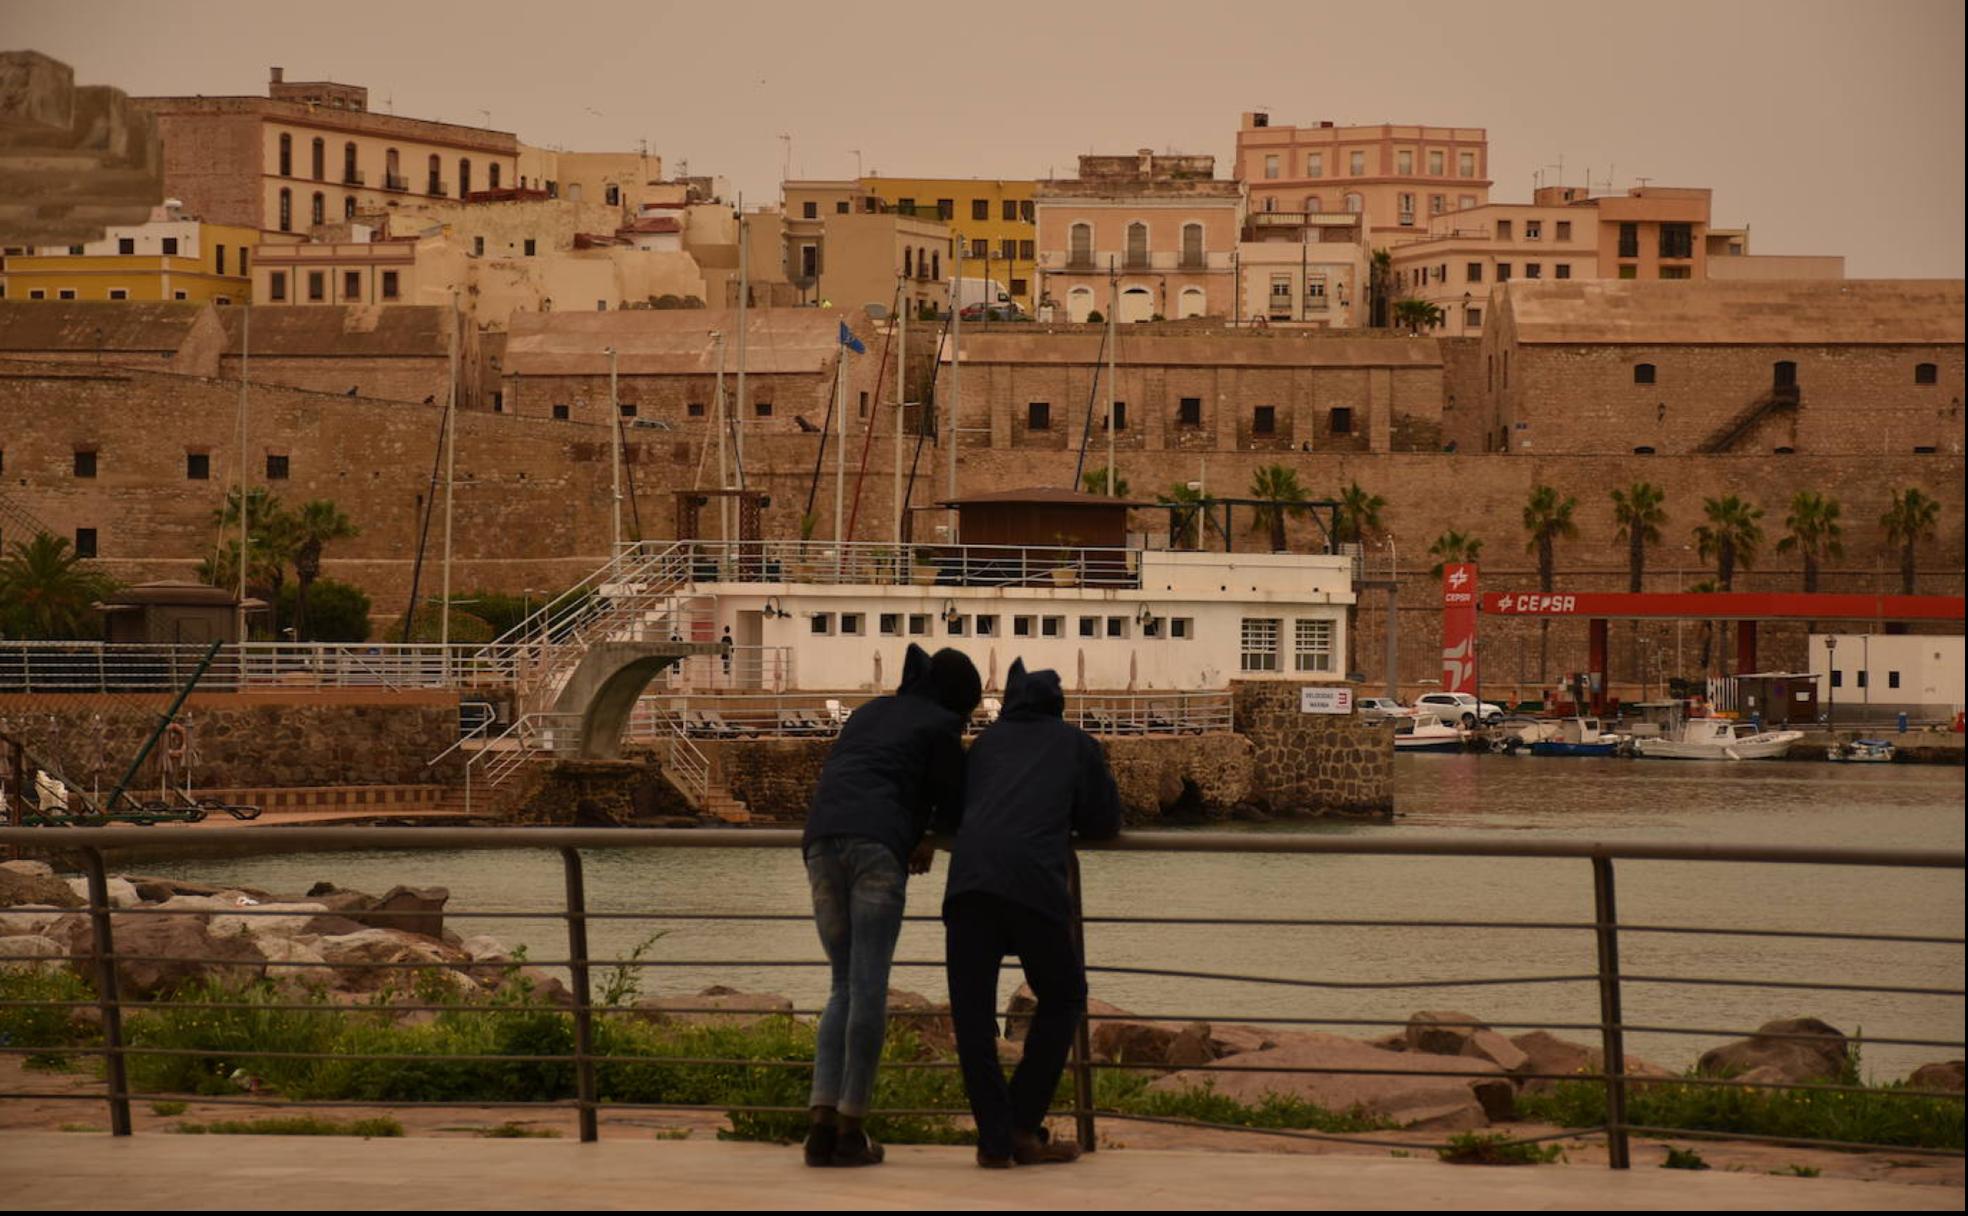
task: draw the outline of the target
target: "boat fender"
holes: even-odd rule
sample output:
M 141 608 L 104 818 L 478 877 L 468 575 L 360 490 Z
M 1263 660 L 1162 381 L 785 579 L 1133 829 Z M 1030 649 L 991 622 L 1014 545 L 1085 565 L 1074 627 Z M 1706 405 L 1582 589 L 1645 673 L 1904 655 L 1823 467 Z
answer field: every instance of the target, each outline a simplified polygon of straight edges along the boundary
M 1733 747 L 1724 747 L 1723 751 L 1725 756 L 1731 760 L 1740 761 L 1742 758 Z

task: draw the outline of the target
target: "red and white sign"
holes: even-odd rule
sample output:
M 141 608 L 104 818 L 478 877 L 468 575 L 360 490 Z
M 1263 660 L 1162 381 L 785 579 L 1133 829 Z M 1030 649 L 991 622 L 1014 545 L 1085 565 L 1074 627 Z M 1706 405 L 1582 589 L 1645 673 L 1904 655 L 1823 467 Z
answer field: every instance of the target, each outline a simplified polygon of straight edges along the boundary
M 1448 692 L 1475 692 L 1477 687 L 1476 637 L 1478 594 L 1478 567 L 1470 562 L 1445 565 L 1443 576 L 1443 610 L 1442 689 Z

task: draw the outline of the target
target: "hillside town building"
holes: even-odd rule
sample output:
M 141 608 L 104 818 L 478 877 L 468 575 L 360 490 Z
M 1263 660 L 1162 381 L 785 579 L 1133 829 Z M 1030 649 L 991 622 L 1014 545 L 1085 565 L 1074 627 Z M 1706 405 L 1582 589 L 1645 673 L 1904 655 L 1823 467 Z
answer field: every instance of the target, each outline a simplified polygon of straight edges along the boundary
M 1389 124 L 1340 126 L 1326 121 L 1308 127 L 1274 125 L 1266 112 L 1245 112 L 1237 129 L 1234 178 L 1246 187 L 1252 213 L 1307 213 L 1348 212 L 1364 216 L 1367 243 L 1379 247 L 1426 228 L 1434 217 L 1479 206 L 1489 200 L 1488 134 L 1483 128 Z
M 1079 177 L 1039 182 L 1034 193 L 1041 316 L 1049 306 L 1058 320 L 1085 321 L 1092 313 L 1114 313 L 1122 322 L 1210 317 L 1230 319 L 1236 307 L 1235 253 L 1242 219 L 1243 195 L 1237 182 L 1215 178 L 1212 156 L 1163 155 L 1144 148 L 1133 155 L 1084 155 L 1079 158 Z
M 153 208 L 149 219 L 140 225 L 110 225 L 99 239 L 74 244 L 17 247 L 0 256 L 0 298 L 57 301 L 102 300 L 142 302 L 169 301 L 247 303 L 251 290 L 251 255 L 261 236 L 255 228 L 205 223 L 170 203 Z

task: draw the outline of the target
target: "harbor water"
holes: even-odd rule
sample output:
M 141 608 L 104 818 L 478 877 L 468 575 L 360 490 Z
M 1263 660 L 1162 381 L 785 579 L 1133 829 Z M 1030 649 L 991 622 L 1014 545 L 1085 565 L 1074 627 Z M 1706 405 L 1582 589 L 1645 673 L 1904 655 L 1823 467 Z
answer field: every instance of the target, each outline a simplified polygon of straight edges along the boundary
M 1146 1016 L 1359 1019 L 1331 1029 L 1373 1037 L 1418 1009 L 1461 1010 L 1512 1032 L 1532 1024 L 1597 1022 L 1593 935 L 1589 931 L 1462 927 L 1463 921 L 1591 921 L 1591 867 L 1584 860 L 1092 852 L 1083 859 L 1088 915 L 1397 919 L 1451 922 L 1440 927 L 1089 925 L 1089 964 L 1353 984 L 1576 977 L 1562 982 L 1361 989 L 1094 973 L 1093 996 Z M 1548 839 L 1961 849 L 1964 835 L 1964 771 L 1951 767 L 1537 759 L 1469 754 L 1399 757 L 1393 822 L 1298 821 L 1238 826 L 1241 831 Z M 789 995 L 801 1008 L 817 1008 L 826 987 L 818 959 L 801 860 L 793 850 L 598 850 L 587 857 L 588 902 L 595 911 L 790 913 L 782 922 L 594 922 L 593 956 L 619 958 L 650 937 L 644 995 L 693 993 L 710 984 Z M 1960 935 L 1964 910 L 1960 871 L 1626 861 L 1618 865 L 1619 911 L 1623 924 Z M 456 932 L 491 934 L 541 960 L 565 957 L 565 929 L 551 920 L 469 921 L 467 910 L 558 908 L 564 879 L 556 855 L 542 852 L 342 853 L 149 862 L 137 870 L 300 893 L 318 880 L 378 893 L 395 884 L 448 886 Z M 1621 936 L 1622 969 L 1632 976 L 1961 988 L 1964 956 L 1958 946 L 1628 932 Z M 1628 1024 L 1737 1033 L 1778 1017 L 1814 1015 L 1855 1036 L 1955 1040 L 1964 1036 L 1961 998 L 1628 980 L 1624 1008 Z M 903 933 L 893 985 L 943 999 L 940 925 L 912 920 Z M 1731 1035 L 1641 1032 L 1629 1036 L 1629 1051 L 1677 1070 Z M 1882 1081 L 1960 1049 L 1867 1044 L 1865 1072 Z M 932 918 L 940 905 L 944 859 L 910 889 L 910 915 Z M 1565 1037 L 1593 1039 L 1592 1030 L 1558 1030 Z

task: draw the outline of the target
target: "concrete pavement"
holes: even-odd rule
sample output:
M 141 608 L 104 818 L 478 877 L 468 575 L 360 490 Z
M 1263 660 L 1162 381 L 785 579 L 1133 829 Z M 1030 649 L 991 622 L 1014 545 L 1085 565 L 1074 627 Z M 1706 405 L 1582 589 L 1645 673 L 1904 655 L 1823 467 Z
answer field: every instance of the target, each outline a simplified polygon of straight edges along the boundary
M 807 1170 L 789 1147 L 705 1140 L 608 1139 L 588 1145 L 567 1141 L 143 1135 L 116 1141 L 100 1133 L 14 1133 L 0 1141 L 0 1194 L 10 1209 L 513 1209 L 1239 1209 L 1688 1209 L 1961 1210 L 1961 1188 L 1748 1173 L 1557 1165 L 1502 1168 L 1446 1165 L 1427 1157 L 1293 1156 L 1202 1151 L 1106 1150 L 1073 1165 L 980 1172 L 968 1149 L 894 1146 L 884 1166 L 857 1170 Z

